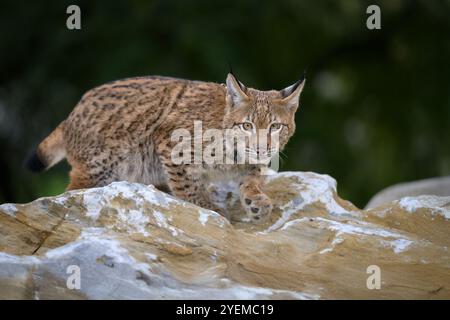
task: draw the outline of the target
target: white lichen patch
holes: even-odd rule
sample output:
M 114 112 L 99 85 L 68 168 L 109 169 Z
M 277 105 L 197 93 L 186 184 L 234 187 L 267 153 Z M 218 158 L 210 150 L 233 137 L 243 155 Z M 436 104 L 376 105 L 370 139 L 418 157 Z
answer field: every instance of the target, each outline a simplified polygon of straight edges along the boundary
M 240 285 L 229 286 L 231 287 L 220 289 L 225 291 L 226 294 L 231 296 L 235 299 L 242 300 L 251 300 L 265 298 L 269 298 L 275 296 L 279 296 L 288 297 L 292 299 L 303 300 L 316 300 L 320 299 L 320 296 L 316 294 L 310 294 L 299 292 L 284 290 L 278 290 L 269 288 L 259 287 L 252 287 Z
M 346 223 L 341 222 L 327 219 L 319 217 L 315 218 L 315 220 L 320 222 L 323 226 L 340 234 L 344 234 L 365 235 L 373 236 L 385 238 L 400 238 L 405 237 L 398 233 L 390 231 L 368 223 L 361 221 L 349 221 Z
M 414 242 L 408 239 L 408 237 L 399 233 L 387 230 L 363 221 L 349 221 L 345 223 L 318 217 L 314 220 L 319 222 L 320 227 L 326 228 L 335 232 L 335 236 L 329 248 L 322 249 L 319 253 L 322 254 L 332 251 L 337 244 L 344 242 L 344 235 L 355 235 L 359 238 L 370 236 L 372 237 L 379 238 L 380 245 L 392 247 L 395 253 L 399 253 L 404 251 Z
M 204 210 L 199 210 L 199 220 L 202 225 L 205 226 L 209 218 L 210 214 Z
M 208 223 L 209 218 L 218 219 L 219 225 L 222 226 L 223 226 L 225 221 L 226 221 L 224 217 L 223 217 L 219 214 L 217 212 L 205 209 L 199 209 L 199 218 L 198 218 L 201 225 L 206 226 L 207 221 Z
M 65 194 L 63 194 L 57 197 L 51 198 L 53 202 L 62 206 L 65 206 L 66 202 L 69 198 L 68 196 L 69 194 L 67 193 Z M 46 198 L 49 199 L 50 199 L 50 197 Z
M 88 247 L 105 248 L 97 251 L 102 252 L 115 263 L 127 264 L 136 270 L 149 274 L 149 265 L 138 261 L 129 254 L 128 250 L 123 247 L 120 242 L 113 237 L 104 235 L 99 235 L 98 233 L 89 231 L 84 233 L 75 241 L 60 247 L 50 250 L 45 253 L 44 258 L 52 260 L 57 260 L 64 259 L 70 256 L 82 255 L 83 248 Z
M 337 182 L 328 175 L 309 172 L 300 173 L 294 172 L 283 172 L 270 177 L 272 178 L 287 177 L 296 177 L 304 186 L 300 185 L 296 186 L 304 203 L 303 207 L 309 204 L 319 201 L 324 204 L 328 212 L 337 214 L 342 213 L 347 214 L 350 212 L 337 203 L 334 197 L 334 193 L 336 193 Z
M 141 184 L 122 181 L 120 182 L 114 182 L 105 187 L 88 189 L 89 190 L 77 191 L 71 191 L 70 194 L 75 195 L 78 193 L 82 194 L 83 198 L 83 203 L 86 209 L 86 215 L 94 220 L 98 219 L 101 209 L 117 197 L 131 201 L 137 209 L 142 209 L 146 205 L 152 205 L 164 208 L 168 208 L 170 204 L 183 204 L 181 200 L 176 199 L 169 195 L 158 190 L 153 186 L 148 186 Z
M 285 230 L 297 224 L 301 224 L 302 223 L 307 222 L 311 219 L 308 217 L 303 217 L 301 218 L 292 220 L 286 223 L 282 226 L 281 230 Z
M 97 220 L 100 214 L 100 212 L 106 202 L 103 196 L 103 192 L 96 188 L 89 191 L 84 194 L 83 195 L 83 205 L 85 206 L 86 210 L 86 216 L 92 219 L 93 220 Z
M 263 232 L 270 232 L 281 228 L 285 223 L 289 221 L 292 215 L 300 211 L 309 205 L 319 202 L 322 203 L 328 212 L 333 215 L 349 215 L 353 214 L 337 203 L 334 197 L 334 193 L 336 192 L 336 180 L 327 175 L 318 174 L 310 172 L 299 173 L 295 172 L 281 172 L 277 174 L 269 176 L 269 180 L 276 179 L 283 177 L 289 178 L 292 177 L 296 177 L 301 184 L 293 184 L 292 187 L 295 188 L 298 193 L 298 197 L 290 201 L 280 208 L 282 212 L 281 217 L 271 226 Z
M 333 250 L 336 246 L 337 245 L 343 242 L 345 240 L 340 236 L 342 235 L 336 235 L 331 244 L 329 248 L 326 248 L 320 251 L 319 254 L 324 254 L 328 252 L 332 252 Z
M 127 228 L 128 232 L 136 232 L 140 233 L 145 236 L 149 236 L 149 234 L 146 230 L 146 227 L 149 222 L 149 217 L 145 215 L 140 211 L 131 209 L 132 210 L 118 210 L 118 217 L 121 221 Z
M 114 208 L 117 212 L 117 217 L 120 224 L 115 227 L 125 228 L 129 233 L 137 232 L 149 237 L 149 234 L 146 228 L 150 221 L 148 214 L 148 206 L 151 205 L 157 208 L 168 208 L 172 204 L 185 204 L 185 202 L 174 198 L 171 196 L 160 191 L 153 187 L 135 183 L 123 182 L 115 182 L 105 187 L 97 188 L 79 191 L 71 191 L 69 195 L 74 196 L 80 193 L 82 196 L 83 204 L 86 209 L 85 215 L 94 221 L 98 219 L 103 208 L 110 207 Z M 155 210 L 154 215 L 158 225 L 167 229 L 175 236 L 182 232 L 182 231 L 169 225 L 165 216 L 159 211 Z M 130 203 L 131 208 L 124 208 L 114 204 L 115 199 L 121 199 Z
M 410 247 L 413 243 L 413 241 L 405 239 L 395 239 L 397 240 L 386 241 L 384 242 L 387 246 L 392 248 L 395 254 L 396 253 L 401 253 L 409 249 Z
M 0 210 L 5 213 L 11 216 L 15 217 L 16 212 L 18 211 L 17 208 L 15 204 L 5 203 L 7 204 L 4 204 L 0 205 Z
M 158 256 L 154 254 L 150 253 L 146 253 L 145 256 L 151 261 L 156 261 L 158 260 Z
M 154 211 L 153 214 L 156 220 L 156 224 L 160 227 L 166 229 L 175 237 L 179 235 L 181 233 L 183 233 L 183 231 L 170 225 L 168 222 L 168 220 L 165 215 L 162 212 L 158 211 Z
M 293 214 L 302 210 L 309 205 L 320 202 L 325 208 L 330 215 L 352 215 L 353 213 L 347 210 L 337 203 L 334 197 L 336 190 L 336 181 L 329 176 L 308 172 L 304 173 L 288 172 L 283 172 L 273 176 L 269 176 L 269 180 L 276 179 L 283 177 L 289 178 L 292 177 L 296 177 L 301 184 L 293 184 L 292 187 L 295 188 L 298 193 L 298 197 L 290 201 L 280 208 L 282 211 L 282 216 L 272 225 L 264 232 L 270 232 L 278 229 L 288 222 Z
M 278 229 L 283 226 L 284 224 L 290 220 L 291 216 L 303 208 L 304 205 L 301 200 L 302 199 L 296 198 L 295 199 L 290 201 L 281 207 L 282 214 L 280 218 L 272 225 L 264 231 L 261 233 L 265 233 L 273 231 Z
M 413 197 L 405 197 L 397 201 L 398 205 L 403 209 L 410 213 L 413 213 L 419 209 L 423 208 L 430 210 L 432 214 L 437 214 L 441 215 L 446 219 L 450 219 L 450 197 L 442 197 L 426 195 L 421 196 Z

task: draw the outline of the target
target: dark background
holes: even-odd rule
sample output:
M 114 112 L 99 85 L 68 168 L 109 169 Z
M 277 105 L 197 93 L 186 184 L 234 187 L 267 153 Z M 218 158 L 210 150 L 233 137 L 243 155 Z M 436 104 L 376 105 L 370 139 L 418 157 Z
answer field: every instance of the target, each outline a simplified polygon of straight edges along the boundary
M 0 9 L 0 203 L 30 201 L 37 197 L 62 193 L 67 183 L 68 164 L 62 163 L 40 175 L 29 174 L 21 165 L 30 150 L 67 116 L 85 91 L 100 84 L 125 77 L 156 74 L 200 80 L 224 82 L 230 61 L 235 72 L 246 85 L 260 89 L 280 89 L 296 81 L 306 67 L 307 83 L 302 96 L 302 105 L 297 115 L 297 132 L 285 151 L 287 156 L 280 169 L 310 171 L 329 174 L 338 180 L 339 194 L 362 207 L 374 193 L 385 187 L 398 182 L 450 174 L 449 126 L 450 122 L 450 1 L 406 1 L 397 0 L 375 1 L 336 0 L 326 1 L 170 1 L 74 1 L 50 1 L 1 1 Z M 74 32 L 66 28 L 66 7 L 71 4 L 80 5 L 82 14 L 82 29 Z M 366 9 L 369 4 L 379 4 L 382 15 L 382 30 L 366 29 Z

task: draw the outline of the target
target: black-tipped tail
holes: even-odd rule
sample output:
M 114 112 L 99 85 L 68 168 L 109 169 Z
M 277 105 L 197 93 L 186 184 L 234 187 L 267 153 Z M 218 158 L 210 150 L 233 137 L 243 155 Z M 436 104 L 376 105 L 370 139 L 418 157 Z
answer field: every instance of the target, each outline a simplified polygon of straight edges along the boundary
M 33 151 L 31 155 L 29 156 L 25 162 L 25 167 L 31 171 L 35 173 L 41 172 L 45 170 L 46 168 L 46 166 L 39 157 L 36 151 Z

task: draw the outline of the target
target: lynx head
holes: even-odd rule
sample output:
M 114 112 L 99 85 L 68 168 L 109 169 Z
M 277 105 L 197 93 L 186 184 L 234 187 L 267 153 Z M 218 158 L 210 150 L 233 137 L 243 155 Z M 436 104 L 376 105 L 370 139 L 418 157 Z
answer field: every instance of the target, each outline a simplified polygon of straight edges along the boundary
M 242 134 L 248 138 L 245 147 L 246 156 L 250 159 L 258 159 L 258 163 L 268 163 L 273 156 L 286 145 L 290 137 L 294 134 L 295 128 L 295 113 L 299 105 L 299 99 L 305 83 L 305 77 L 282 90 L 261 91 L 244 86 L 232 73 L 229 73 L 226 80 L 227 93 L 226 94 L 226 111 L 223 124 L 225 129 L 230 129 L 238 134 Z

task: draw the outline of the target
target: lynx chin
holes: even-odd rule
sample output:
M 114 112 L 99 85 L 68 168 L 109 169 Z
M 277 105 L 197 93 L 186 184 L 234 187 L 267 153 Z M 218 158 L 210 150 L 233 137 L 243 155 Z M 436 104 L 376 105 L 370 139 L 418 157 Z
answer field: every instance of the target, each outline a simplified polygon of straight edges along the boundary
M 228 213 L 214 205 L 208 194 L 208 187 L 212 182 L 238 181 L 241 205 L 252 222 L 263 222 L 272 212 L 272 201 L 264 192 L 265 176 L 262 174 L 273 156 L 283 149 L 295 130 L 295 113 L 298 108 L 300 96 L 305 83 L 305 77 L 282 90 L 262 91 L 246 87 L 231 72 L 226 79 L 226 84 L 222 84 L 155 76 L 132 78 L 115 81 L 95 88 L 85 93 L 70 115 L 46 138 L 39 145 L 27 162 L 28 169 L 37 172 L 49 168 L 65 158 L 71 166 L 70 181 L 67 190 L 104 186 L 114 181 L 124 181 L 152 184 L 161 190 L 205 208 L 217 211 L 228 218 Z M 173 134 L 176 130 L 189 133 L 192 138 L 184 141 L 194 146 L 199 138 L 194 133 L 194 126 L 200 123 L 204 132 L 214 130 L 214 139 L 201 144 L 200 153 L 211 155 L 208 161 L 195 159 L 198 148 L 182 148 L 182 158 L 189 161 L 174 161 L 172 149 L 181 146 Z M 244 139 L 237 143 L 220 132 L 231 133 Z M 214 157 L 215 152 L 228 155 L 227 161 L 222 157 Z M 249 161 L 244 163 L 239 155 L 244 154 Z M 215 148 L 210 147 L 215 142 Z

